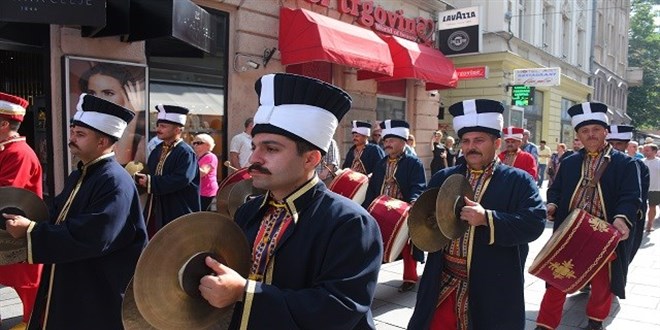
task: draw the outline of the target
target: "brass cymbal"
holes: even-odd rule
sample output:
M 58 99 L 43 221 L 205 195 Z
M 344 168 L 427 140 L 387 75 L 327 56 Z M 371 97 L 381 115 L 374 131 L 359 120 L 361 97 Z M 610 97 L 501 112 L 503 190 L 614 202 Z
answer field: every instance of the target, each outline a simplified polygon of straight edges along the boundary
M 436 203 L 436 219 L 439 229 L 443 235 L 451 240 L 461 237 L 469 228 L 468 223 L 460 219 L 460 213 L 462 208 L 465 204 L 464 197 L 474 200 L 474 193 L 470 184 L 464 175 L 457 174 L 453 174 L 446 179 L 438 191 Z
M 229 184 L 224 186 L 222 190 L 219 190 L 216 200 L 217 211 L 222 214 L 227 215 L 233 218 L 235 213 L 241 205 L 245 203 L 250 196 L 265 194 L 265 191 L 254 187 L 252 184 L 252 179 L 250 178 Z
M 122 304 L 122 322 L 125 330 L 156 330 L 156 328 L 152 327 L 142 316 L 137 308 L 134 295 L 133 282 L 132 278 L 128 286 L 127 286 Z
M 42 199 L 31 191 L 25 189 L 13 187 L 0 187 L 0 213 L 17 214 L 22 215 L 31 220 L 37 222 L 47 221 L 49 218 L 48 209 Z M 2 226 L 4 229 L 4 221 Z
M 409 212 L 408 225 L 411 239 L 415 246 L 425 251 L 432 252 L 438 251 L 451 241 L 443 235 L 438 226 L 436 219 L 436 199 L 438 195 L 439 188 L 431 188 L 421 194 L 412 206 Z
M 25 189 L 13 187 L 0 187 L 0 214 L 4 213 L 11 214 L 18 214 L 37 222 L 48 221 L 49 217 L 48 213 L 48 209 L 43 200 L 31 191 Z M 17 239 L 13 238 L 9 233 L 5 231 L 5 218 L 0 218 L 0 265 L 5 265 L 17 263 L 27 260 L 27 241 L 25 238 Z
M 216 328 L 218 323 L 228 322 L 233 312 L 233 306 L 219 309 L 208 304 L 197 289 L 200 279 L 205 275 L 212 274 L 212 270 L 204 265 L 204 255 L 213 255 L 216 260 L 230 267 L 246 278 L 250 267 L 250 248 L 246 238 L 241 229 L 228 217 L 214 212 L 195 212 L 178 218 L 168 224 L 156 233 L 142 253 L 138 261 L 133 281 L 134 297 L 139 312 L 150 325 L 159 329 L 205 329 Z

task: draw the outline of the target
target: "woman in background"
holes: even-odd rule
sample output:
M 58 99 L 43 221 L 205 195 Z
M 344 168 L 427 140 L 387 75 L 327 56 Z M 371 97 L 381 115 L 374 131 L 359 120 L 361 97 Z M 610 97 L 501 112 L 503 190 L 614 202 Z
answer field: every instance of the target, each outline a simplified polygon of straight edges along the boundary
M 213 138 L 207 134 L 197 134 L 192 143 L 195 152 L 197 156 L 200 175 L 200 186 L 201 208 L 202 211 L 207 211 L 213 199 L 216 195 L 218 190 L 217 174 L 218 160 L 217 156 L 211 152 L 215 145 Z

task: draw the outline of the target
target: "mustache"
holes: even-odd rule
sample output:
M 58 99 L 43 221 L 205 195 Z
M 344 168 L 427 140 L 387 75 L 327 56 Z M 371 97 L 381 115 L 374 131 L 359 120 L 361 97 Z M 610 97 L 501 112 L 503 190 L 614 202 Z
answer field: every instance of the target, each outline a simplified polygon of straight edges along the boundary
M 69 148 L 76 147 L 74 148 L 78 148 L 78 147 L 75 143 L 71 142 L 68 143 Z
M 480 156 L 483 154 L 475 150 L 471 150 L 465 154 L 467 155 L 465 156 L 472 155 L 480 155 Z
M 253 163 L 255 164 L 251 164 L 248 168 L 248 172 L 255 171 L 256 171 L 263 174 L 272 174 L 269 170 L 258 163 Z

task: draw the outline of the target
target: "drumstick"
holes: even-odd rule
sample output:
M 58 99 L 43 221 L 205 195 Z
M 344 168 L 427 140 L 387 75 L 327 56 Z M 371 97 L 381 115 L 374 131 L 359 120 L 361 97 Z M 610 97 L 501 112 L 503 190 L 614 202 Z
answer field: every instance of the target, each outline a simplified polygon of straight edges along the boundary
M 238 169 L 232 166 L 229 160 L 228 160 L 224 162 L 224 165 L 229 169 L 233 171 L 237 171 Z

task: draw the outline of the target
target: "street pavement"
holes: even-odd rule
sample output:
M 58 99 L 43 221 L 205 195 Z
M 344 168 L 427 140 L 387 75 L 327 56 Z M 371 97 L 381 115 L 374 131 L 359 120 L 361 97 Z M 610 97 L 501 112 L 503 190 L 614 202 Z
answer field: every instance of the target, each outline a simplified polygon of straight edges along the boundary
M 660 221 L 656 220 L 656 231 L 645 235 L 640 249 L 630 267 L 626 289 L 627 299 L 619 300 L 615 298 L 610 315 L 604 322 L 608 330 L 660 330 Z M 397 290 L 401 283 L 403 267 L 400 261 L 382 265 L 379 276 L 376 294 L 372 307 L 377 330 L 386 330 L 405 329 L 415 306 L 416 290 L 400 294 Z M 577 330 L 586 326 L 585 306 L 588 297 L 587 293 L 576 293 L 567 298 L 561 325 L 557 330 Z M 541 300 L 544 292 L 544 282 L 526 272 L 525 282 L 526 330 L 533 329 Z M 0 311 L 3 322 L 0 330 L 6 330 L 20 321 L 23 306 L 12 288 L 0 287 Z M 552 233 L 552 224 L 548 223 L 541 237 L 530 244 L 530 250 L 525 272 Z M 423 271 L 425 266 L 421 264 L 417 267 L 420 275 Z M 544 188 L 542 194 L 546 193 Z

